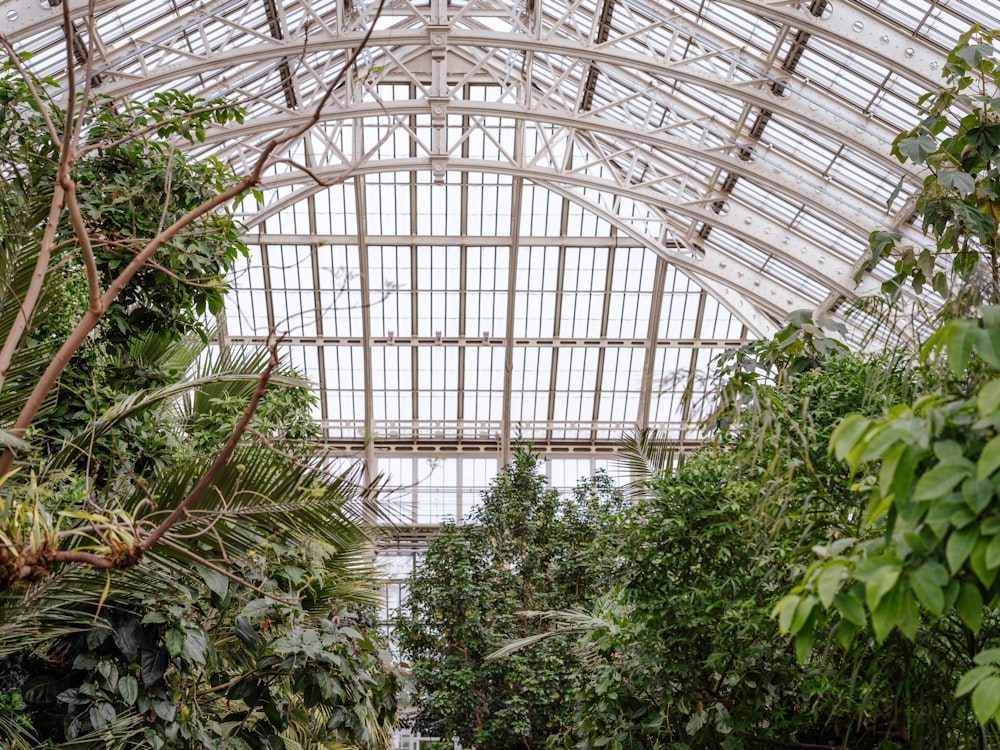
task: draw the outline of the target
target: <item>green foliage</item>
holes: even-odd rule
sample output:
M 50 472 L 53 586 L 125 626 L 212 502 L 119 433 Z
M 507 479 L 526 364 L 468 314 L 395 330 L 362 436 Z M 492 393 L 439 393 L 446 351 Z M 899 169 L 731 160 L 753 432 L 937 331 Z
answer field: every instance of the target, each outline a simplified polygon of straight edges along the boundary
M 121 108 L 98 96 L 83 112 L 81 127 L 87 138 L 71 175 L 102 290 L 108 286 L 143 246 L 174 221 L 233 183 L 233 171 L 219 160 L 190 158 L 172 139 L 203 140 L 206 127 L 243 118 L 242 110 L 222 100 L 209 102 L 176 92 L 163 92 L 146 102 L 133 101 Z M 46 432 L 72 436 L 112 404 L 120 393 L 174 383 L 183 375 L 183 370 L 157 369 L 155 351 L 192 333 L 207 341 L 212 328 L 205 321 L 222 310 L 226 274 L 247 250 L 241 239 L 241 229 L 229 207 L 203 216 L 169 242 L 131 279 L 105 313 L 99 325 L 74 356 L 44 414 Z M 0 104 L 5 104 L 0 122 L 0 201 L 12 210 L 3 214 L 6 266 L 0 269 L 5 284 L 0 296 L 0 317 L 21 305 L 17 278 L 33 266 L 42 239 L 48 205 L 56 185 L 59 150 L 49 134 L 43 114 L 25 81 L 8 62 L 0 73 Z M 44 310 L 21 342 L 22 358 L 49 359 L 87 309 L 87 291 L 80 241 L 65 211 L 54 234 L 57 253 L 44 290 Z M 39 368 L 14 369 L 4 385 L 30 385 L 37 380 Z M 56 128 L 64 127 L 65 111 L 45 97 L 45 113 Z M 149 435 L 131 436 L 126 429 L 119 437 L 152 450 Z M 110 463 L 109 446 L 95 445 L 93 451 L 98 464 Z M 33 81 L 35 91 L 44 96 L 45 82 Z
M 24 690 L 27 711 L 42 740 L 66 741 L 125 717 L 143 718 L 135 731 L 146 748 L 185 747 L 286 748 L 284 735 L 293 724 L 319 742 L 340 741 L 359 746 L 384 743 L 396 711 L 397 676 L 381 643 L 364 632 L 374 622 L 358 618 L 329 598 L 326 563 L 290 549 L 261 550 L 257 569 L 243 574 L 263 591 L 282 598 L 303 597 L 302 603 L 281 603 L 239 586 L 206 567 L 159 596 L 126 603 L 117 595 L 114 608 L 99 625 L 51 644 L 45 655 L 34 655 Z
M 418 694 L 415 726 L 424 733 L 457 739 L 466 747 L 502 750 L 538 745 L 557 730 L 564 715 L 566 695 L 576 680 L 576 662 L 562 638 L 548 639 L 531 649 L 503 659 L 487 660 L 487 656 L 507 641 L 532 634 L 538 626 L 529 612 L 585 606 L 605 588 L 610 562 L 590 550 L 590 542 L 609 524 L 611 515 L 623 505 L 622 495 L 603 474 L 580 485 L 572 496 L 560 496 L 539 473 L 540 457 L 521 448 L 484 495 L 482 504 L 465 525 L 447 524 L 431 539 L 428 550 L 409 580 L 409 600 L 395 621 L 395 636 L 409 661 Z
M 923 351 L 928 359 L 943 350 L 953 377 L 943 389 L 892 407 L 876 418 L 855 414 L 844 419 L 830 438 L 830 451 L 854 472 L 862 472 L 857 487 L 867 498 L 861 537 L 839 539 L 836 543 L 816 550 L 821 557 L 807 570 L 803 581 L 774 609 L 783 630 L 794 634 L 824 611 L 838 629 L 848 622 L 846 640 L 860 628 L 868 626 L 878 642 L 885 641 L 896 629 L 909 640 L 921 638 L 926 629 L 963 627 L 968 633 L 967 643 L 954 657 L 977 663 L 958 684 L 957 696 L 972 692 L 972 707 L 979 722 L 1000 717 L 1000 693 L 994 703 L 996 669 L 991 650 L 996 637 L 994 608 L 997 601 L 1000 572 L 1000 437 L 1000 363 L 993 342 L 1000 329 L 1000 308 L 983 308 L 982 318 L 950 320 L 931 336 Z
M 1000 222 L 1000 122 L 1000 68 L 997 64 L 997 46 L 1000 30 L 989 30 L 976 26 L 964 34 L 944 65 L 945 86 L 921 97 L 923 118 L 914 129 L 900 134 L 893 143 L 892 153 L 901 161 L 924 167 L 929 171 L 921 187 L 916 206 L 923 218 L 923 231 L 932 235 L 936 243 L 933 249 L 898 246 L 902 237 L 891 232 L 877 231 L 870 236 L 871 259 L 868 268 L 896 254 L 894 262 L 895 275 L 882 286 L 885 292 L 895 296 L 908 282 L 919 295 L 927 285 L 948 301 L 951 316 L 972 310 L 983 302 L 1000 302 L 1000 267 L 997 254 L 997 229 Z
M 777 354 L 774 342 L 736 355 L 756 364 L 732 395 L 726 430 L 718 439 L 648 486 L 647 495 L 600 543 L 606 557 L 615 561 L 616 595 L 595 607 L 589 629 L 578 641 L 583 678 L 571 697 L 572 715 L 554 744 L 566 748 L 750 748 L 779 746 L 920 747 L 976 747 L 978 733 L 967 712 L 951 698 L 951 672 L 942 670 L 934 643 L 912 644 L 904 639 L 852 639 L 844 649 L 833 644 L 805 659 L 815 640 L 825 644 L 839 635 L 805 610 L 780 611 L 784 624 L 794 620 L 801 637 L 791 649 L 770 614 L 784 593 L 812 561 L 812 547 L 859 535 L 863 505 L 852 489 L 852 474 L 824 451 L 827 440 L 844 415 L 860 408 L 872 416 L 915 391 L 915 375 L 902 359 L 888 356 L 856 358 L 838 346 L 808 355 L 813 367 L 798 367 L 804 352 L 794 348 Z M 827 598 L 839 572 L 833 570 L 819 595 Z M 795 340 L 794 326 L 779 341 Z M 857 609 L 843 604 L 856 619 Z

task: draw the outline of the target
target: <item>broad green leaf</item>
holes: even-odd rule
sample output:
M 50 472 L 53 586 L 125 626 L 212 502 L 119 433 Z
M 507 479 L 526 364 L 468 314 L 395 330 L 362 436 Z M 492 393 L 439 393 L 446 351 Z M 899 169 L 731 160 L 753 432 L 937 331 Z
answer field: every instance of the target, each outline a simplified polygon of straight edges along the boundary
M 969 558 L 969 565 L 985 589 L 989 589 L 997 577 L 999 570 L 995 567 L 990 567 L 986 562 L 986 554 L 989 544 L 993 540 L 980 537 L 977 541 Z
M 994 497 L 994 490 L 991 482 L 985 479 L 974 480 L 970 478 L 963 483 L 962 487 L 963 495 L 970 510 L 977 516 L 990 504 Z
M 865 591 L 866 601 L 869 611 L 873 612 L 878 608 L 882 598 L 895 587 L 901 572 L 900 562 L 887 560 L 869 574 L 865 583 Z
M 815 613 L 812 613 L 804 623 L 802 627 L 796 632 L 795 643 L 796 656 L 799 663 L 803 664 L 807 661 L 812 649 L 814 639 L 815 625 Z
M 1000 467 L 1000 436 L 996 436 L 989 441 L 984 447 L 977 463 L 977 478 L 981 479 L 985 479 L 993 475 Z
M 903 613 L 903 591 L 898 588 L 894 588 L 881 597 L 876 608 L 871 611 L 871 624 L 877 642 L 882 644 L 899 621 Z
M 204 664 L 208 641 L 206 634 L 199 628 L 191 627 L 193 628 L 186 628 L 182 650 L 184 656 L 193 662 L 199 664 Z
M 880 475 L 880 485 L 884 495 L 893 494 L 902 501 L 906 499 L 913 484 L 916 465 L 919 459 L 921 451 L 916 445 L 899 444 L 892 447 L 884 458 Z
M 972 707 L 977 720 L 980 724 L 984 724 L 994 717 L 1000 705 L 1000 677 L 990 676 L 983 679 L 977 684 L 972 693 Z
M 946 557 L 950 571 L 954 574 L 959 571 L 972 551 L 979 537 L 979 527 L 972 525 L 960 530 L 954 531 L 949 535 L 946 545 Z
M 839 562 L 827 565 L 821 573 L 817 581 L 816 588 L 819 598 L 824 608 L 828 608 L 832 605 L 834 598 L 839 590 L 842 583 L 847 577 L 848 573 L 845 565 Z
M 959 170 L 943 169 L 937 173 L 937 180 L 939 184 L 947 188 L 951 188 L 956 190 L 963 195 L 969 195 L 975 190 L 975 180 L 972 175 Z
M 895 495 L 891 493 L 872 493 L 872 500 L 866 508 L 864 520 L 867 525 L 873 524 L 891 509 L 896 499 Z
M 845 650 L 849 648 L 859 630 L 858 626 L 846 619 L 841 619 L 837 624 L 835 628 L 834 634 L 838 644 Z
M 979 328 L 978 321 L 970 319 L 959 319 L 950 321 L 942 327 L 941 332 L 943 343 L 947 350 L 948 362 L 953 375 L 957 378 L 962 377 L 967 368 L 973 346 L 979 334 Z
M 99 729 L 107 724 L 114 722 L 117 717 L 117 712 L 112 704 L 103 701 L 89 709 L 89 716 L 92 724 L 95 729 Z
M 981 417 L 986 417 L 1000 410 L 1000 379 L 990 381 L 980 388 L 977 398 L 977 406 Z
M 995 369 L 1000 369 L 1000 327 L 996 326 L 991 326 L 987 324 L 984 328 L 980 329 L 979 336 L 976 346 L 976 348 L 981 358 Z
M 955 607 L 960 617 L 967 627 L 974 632 L 978 632 L 981 626 L 983 617 L 983 600 L 977 585 L 965 581 L 961 586 L 958 596 L 955 602 Z
M 987 567 L 992 568 L 1000 567 L 1000 534 L 991 537 L 986 549 L 984 561 Z
M 949 57 L 955 57 L 961 59 L 970 68 L 977 68 L 983 59 L 992 57 L 995 51 L 991 45 L 987 44 L 969 44 L 955 48 Z
M 975 663 L 980 665 L 995 664 L 1000 664 L 1000 648 L 990 648 L 979 652 L 973 659 Z
M 965 673 L 960 679 L 954 693 L 955 697 L 962 697 L 970 692 L 984 679 L 997 673 L 996 667 L 991 666 L 978 666 Z
M 971 129 L 966 134 L 968 144 L 977 150 L 984 156 L 989 158 L 1000 144 L 1000 124 L 985 124 Z
M 909 160 L 916 164 L 920 164 L 924 162 L 928 155 L 937 150 L 937 143 L 930 135 L 908 136 L 898 141 L 894 147 L 901 161 Z
M 813 610 L 817 602 L 816 597 L 808 595 L 800 599 L 793 615 L 789 630 L 793 634 L 797 634 L 812 618 Z
M 137 679 L 133 676 L 127 674 L 118 681 L 118 693 L 126 704 L 130 706 L 133 705 L 138 697 L 139 687 Z
M 969 465 L 958 463 L 944 463 L 935 466 L 918 480 L 914 493 L 913 501 L 933 500 L 944 496 L 951 492 L 960 482 L 971 474 L 971 469 Z
M 859 414 L 851 414 L 843 419 L 833 432 L 830 439 L 830 448 L 838 460 L 844 460 L 848 453 L 855 447 L 865 434 L 871 425 L 871 420 Z M 856 470 L 857 466 L 851 465 L 851 469 Z
M 1000 328 L 1000 305 L 993 304 L 995 305 L 986 305 L 982 306 L 980 311 L 982 320 L 985 327 L 989 328 L 992 327 Z
M 866 619 L 864 609 L 861 601 L 850 592 L 842 592 L 834 598 L 834 605 L 843 618 L 857 627 L 864 627 L 866 623 Z
M 199 575 L 213 593 L 220 599 L 225 599 L 229 588 L 229 579 L 225 576 L 218 572 L 198 565 L 197 571 Z
M 799 595 L 790 594 L 785 596 L 776 604 L 771 613 L 772 618 L 777 617 L 780 631 L 783 633 L 789 633 L 794 614 L 800 599 Z
M 928 562 L 917 568 L 910 571 L 908 576 L 910 584 L 918 600 L 934 615 L 940 615 L 944 608 L 944 598 L 943 583 L 940 582 L 936 572 L 929 567 L 933 562 Z
M 184 642 L 184 633 L 176 628 L 172 628 L 165 633 L 165 641 L 168 652 L 172 658 L 180 655 L 182 651 Z
M 920 616 L 916 601 L 909 591 L 905 590 L 899 590 L 899 595 L 900 601 L 896 624 L 902 634 L 908 639 L 912 641 L 915 637 L 919 624 Z

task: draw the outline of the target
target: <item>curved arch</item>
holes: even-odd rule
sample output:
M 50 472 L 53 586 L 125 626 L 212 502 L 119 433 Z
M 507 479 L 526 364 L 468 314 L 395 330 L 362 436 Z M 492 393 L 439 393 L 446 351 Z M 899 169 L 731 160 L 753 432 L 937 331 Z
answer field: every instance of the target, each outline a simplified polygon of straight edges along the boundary
M 881 204 L 864 201 L 833 183 L 807 173 L 801 164 L 769 150 L 756 149 L 750 159 L 739 157 L 744 146 L 735 143 L 723 148 L 708 149 L 682 138 L 658 130 L 640 131 L 620 122 L 594 115 L 515 107 L 495 103 L 462 101 L 448 103 L 448 114 L 476 117 L 514 118 L 527 124 L 541 123 L 569 129 L 575 128 L 638 144 L 647 148 L 710 164 L 751 181 L 791 200 L 808 205 L 828 217 L 866 234 L 875 228 L 898 229 Z M 430 113 L 430 102 L 422 99 L 353 105 L 347 110 L 324 113 L 321 123 L 384 117 L 401 117 Z M 206 137 L 205 144 L 220 147 L 227 142 L 247 142 L 251 136 L 263 135 L 307 121 L 308 116 L 300 113 L 292 117 L 285 116 L 249 121 L 243 125 L 214 131 Z M 897 165 L 900 175 L 917 179 L 916 171 L 903 165 Z M 920 234 L 904 226 L 903 231 L 915 242 L 920 241 Z
M 887 167 L 898 168 L 898 162 L 887 152 L 895 133 L 883 129 L 860 114 L 847 114 L 843 105 L 820 88 L 788 77 L 786 73 L 753 70 L 753 79 L 747 74 L 740 78 L 710 74 L 695 68 L 687 61 L 672 63 L 647 56 L 609 48 L 584 48 L 569 41 L 534 39 L 521 34 L 497 32 L 472 32 L 452 31 L 447 34 L 447 47 L 456 55 L 455 48 L 477 50 L 516 49 L 521 51 L 565 56 L 588 64 L 599 63 L 617 68 L 630 68 L 648 75 L 666 77 L 728 96 L 810 127 L 839 142 L 847 143 Z M 148 76 L 122 84 L 108 83 L 101 92 L 116 97 L 132 95 L 150 87 L 183 77 L 204 75 L 252 59 L 255 63 L 276 62 L 302 53 L 302 45 L 293 41 L 273 41 L 253 47 L 252 51 L 245 48 L 221 53 L 183 65 L 165 67 Z M 377 31 L 371 36 L 370 47 L 431 49 L 427 30 Z M 360 32 L 334 37 L 309 40 L 309 53 L 339 51 L 355 48 L 362 40 Z M 780 81 L 783 94 L 774 93 L 770 86 Z M 744 56 L 747 69 L 755 68 L 758 63 Z M 109 67 L 98 71 L 112 76 L 114 69 Z
M 617 185 L 581 176 L 553 175 L 547 180 L 538 171 L 519 169 L 511 165 L 457 160 L 450 165 L 454 170 L 504 174 L 527 179 L 584 206 L 626 234 L 668 260 L 686 273 L 696 278 L 706 277 L 740 291 L 761 311 L 773 319 L 780 319 L 793 309 L 814 308 L 823 300 L 807 297 L 793 281 L 782 281 L 773 276 L 773 269 L 759 268 L 743 259 L 724 252 L 672 251 L 658 243 L 657 239 L 640 232 L 621 217 L 576 192 L 572 188 L 585 188 L 614 191 Z M 845 262 L 832 259 L 799 258 L 790 250 L 776 251 L 772 254 L 787 266 L 813 281 L 843 296 L 854 296 L 851 266 Z M 415 170 L 433 173 L 430 158 L 413 159 L 372 162 L 346 169 L 329 168 L 316 171 L 316 176 L 329 182 L 338 181 L 348 176 Z M 720 216 L 709 211 L 687 208 L 684 213 L 730 232 L 749 244 L 756 244 L 756 236 L 748 230 L 753 224 L 744 223 L 744 214 Z M 247 223 L 251 228 L 289 206 L 325 188 L 314 184 L 295 191 L 279 202 L 247 219 Z M 299 180 L 276 178 L 264 183 L 264 189 L 301 184 Z M 631 196 L 656 206 L 658 196 L 634 192 Z M 663 225 L 688 230 L 672 223 L 669 216 L 657 217 Z M 775 225 L 761 224 L 753 228 L 763 231 L 780 231 Z M 795 237 L 807 246 L 806 238 Z

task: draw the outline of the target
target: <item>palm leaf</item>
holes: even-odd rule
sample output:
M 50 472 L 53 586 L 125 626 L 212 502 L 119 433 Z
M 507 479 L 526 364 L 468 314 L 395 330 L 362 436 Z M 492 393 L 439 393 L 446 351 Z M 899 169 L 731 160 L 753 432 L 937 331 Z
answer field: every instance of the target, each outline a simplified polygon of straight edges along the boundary
M 675 465 L 678 455 L 676 443 L 668 438 L 661 432 L 654 429 L 646 428 L 627 433 L 622 437 L 620 445 L 621 449 L 618 461 L 620 465 L 632 479 L 623 489 L 633 496 L 643 493 L 650 482 L 663 475 Z

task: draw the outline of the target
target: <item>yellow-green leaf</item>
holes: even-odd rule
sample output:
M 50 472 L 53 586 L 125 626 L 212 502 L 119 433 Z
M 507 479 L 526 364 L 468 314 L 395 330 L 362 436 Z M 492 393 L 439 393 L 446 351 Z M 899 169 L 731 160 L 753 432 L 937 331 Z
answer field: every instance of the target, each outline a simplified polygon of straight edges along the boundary
M 1000 468 L 1000 436 L 996 436 L 988 442 L 981 452 L 977 465 L 977 479 L 985 479 L 989 477 Z
M 984 724 L 994 717 L 1000 705 L 1000 677 L 994 676 L 989 676 L 979 682 L 972 693 L 972 707 L 977 720 L 980 724 Z
M 847 577 L 847 570 L 844 564 L 837 562 L 829 565 L 824 568 L 817 581 L 816 590 L 820 600 L 824 608 L 828 608 L 832 605 L 834 598 L 839 590 L 842 583 Z

